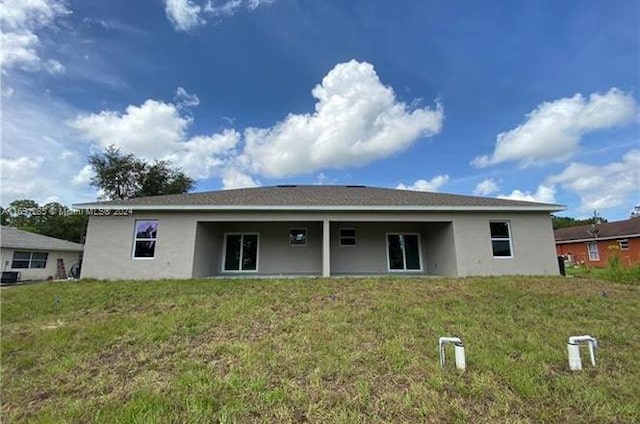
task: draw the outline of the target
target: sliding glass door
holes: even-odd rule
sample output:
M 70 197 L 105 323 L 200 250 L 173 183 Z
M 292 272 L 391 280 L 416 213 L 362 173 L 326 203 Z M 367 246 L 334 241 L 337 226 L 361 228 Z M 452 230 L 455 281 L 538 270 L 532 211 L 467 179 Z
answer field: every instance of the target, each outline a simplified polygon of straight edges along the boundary
M 257 271 L 258 257 L 258 234 L 225 234 L 225 241 L 224 266 L 224 271 Z
M 387 234 L 388 266 L 390 271 L 422 271 L 420 249 L 420 242 L 418 234 L 395 233 L 393 234 Z

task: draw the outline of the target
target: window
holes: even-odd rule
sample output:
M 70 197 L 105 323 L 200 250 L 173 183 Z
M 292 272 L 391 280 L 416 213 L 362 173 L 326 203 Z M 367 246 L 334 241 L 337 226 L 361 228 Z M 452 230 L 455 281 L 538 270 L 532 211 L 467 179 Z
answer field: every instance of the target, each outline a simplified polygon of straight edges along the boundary
M 597 242 L 589 242 L 588 244 L 587 242 L 587 247 L 589 259 L 591 261 L 598 261 L 600 260 Z
M 307 243 L 307 234 L 306 229 L 302 228 L 297 228 L 293 229 L 290 229 L 289 234 L 289 244 L 293 246 L 305 246 Z
M 420 244 L 418 234 L 387 234 L 388 265 L 390 271 L 417 271 L 421 270 L 420 249 Z
M 490 223 L 490 229 L 493 257 L 512 257 L 512 246 L 511 242 L 509 221 L 495 221 Z
M 14 269 L 41 268 L 39 269 L 46 268 L 48 253 L 44 252 L 31 252 L 15 251 L 14 253 L 11 267 Z
M 151 259 L 155 257 L 155 251 L 157 236 L 158 224 L 158 220 L 139 220 L 135 222 L 134 247 L 134 252 L 133 257 L 137 259 Z
M 620 250 L 628 250 L 629 248 L 629 240 L 627 239 L 623 239 L 618 241 L 619 246 Z
M 258 234 L 231 234 L 225 234 L 224 259 L 224 271 L 257 271 L 258 255 Z
M 356 230 L 354 229 L 340 229 L 339 232 L 339 245 L 342 246 L 356 246 Z

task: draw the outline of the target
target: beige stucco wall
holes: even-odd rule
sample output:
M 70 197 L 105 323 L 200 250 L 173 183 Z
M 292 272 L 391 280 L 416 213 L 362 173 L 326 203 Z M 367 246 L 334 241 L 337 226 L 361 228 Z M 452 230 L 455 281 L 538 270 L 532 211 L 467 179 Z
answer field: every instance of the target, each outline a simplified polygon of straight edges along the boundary
M 559 275 L 559 271 L 556 256 L 552 225 L 549 215 L 532 213 L 483 213 L 481 214 L 458 214 L 454 222 L 454 229 L 459 275 L 463 276 L 486 275 Z M 496 258 L 492 256 L 489 220 L 508 220 L 510 224 L 513 250 L 511 258 Z
M 85 245 L 85 252 L 81 274 L 82 278 L 113 279 L 150 279 L 173 278 L 191 278 L 193 270 L 193 255 L 195 243 L 196 223 L 192 214 L 139 213 L 131 216 L 91 216 L 89 220 Z M 158 219 L 159 225 L 154 259 L 133 259 L 134 224 L 136 219 Z
M 386 244 L 386 232 L 402 231 L 417 232 L 421 234 L 423 268 L 427 274 L 452 275 L 558 274 L 551 221 L 548 213 L 455 213 L 309 212 L 226 212 L 218 213 L 196 212 L 172 213 L 150 211 L 125 217 L 111 217 L 91 216 L 88 227 L 82 274 L 83 278 L 132 279 L 182 278 L 216 275 L 220 273 L 222 261 L 222 239 L 224 232 L 260 232 L 259 274 L 320 274 L 322 269 L 322 219 L 331 220 L 331 270 L 332 274 L 349 273 L 387 273 Z M 132 259 L 134 225 L 135 219 L 158 219 L 159 224 L 155 259 Z M 489 220 L 508 219 L 511 223 L 514 252 L 513 258 L 492 258 L 489 228 Z M 339 248 L 338 243 L 338 229 L 344 227 L 352 228 L 360 226 L 358 248 Z M 309 244 L 305 247 L 288 246 L 288 227 L 308 227 Z
M 19 268 L 15 269 L 11 268 L 14 251 L 25 251 L 46 252 L 36 250 L 20 249 L 0 248 L 0 262 L 3 271 L 16 271 L 21 273 L 21 280 L 25 281 L 36 280 L 44 280 L 57 277 L 57 260 L 62 258 L 67 274 L 72 266 L 80 260 L 81 252 L 55 251 L 47 251 L 48 254 L 46 268 Z

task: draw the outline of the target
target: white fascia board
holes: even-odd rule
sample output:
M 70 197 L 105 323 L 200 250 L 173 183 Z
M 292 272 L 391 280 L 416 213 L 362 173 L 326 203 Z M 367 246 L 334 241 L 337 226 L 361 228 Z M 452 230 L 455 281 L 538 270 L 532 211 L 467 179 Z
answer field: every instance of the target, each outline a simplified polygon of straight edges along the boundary
M 602 241 L 622 239 L 640 237 L 640 234 L 629 234 L 625 235 L 620 235 L 604 237 L 593 237 L 580 239 L 564 240 L 554 242 L 557 244 L 566 244 L 586 242 Z
M 421 211 L 425 212 L 432 211 L 485 211 L 489 212 L 498 211 L 521 211 L 552 212 L 565 210 L 566 207 L 559 205 L 521 206 L 305 206 L 293 206 L 243 205 L 125 205 L 107 205 L 97 203 L 93 204 L 72 204 L 73 209 L 112 211 L 122 210 L 161 211 L 291 211 L 295 212 L 334 211 L 403 211 L 410 212 Z

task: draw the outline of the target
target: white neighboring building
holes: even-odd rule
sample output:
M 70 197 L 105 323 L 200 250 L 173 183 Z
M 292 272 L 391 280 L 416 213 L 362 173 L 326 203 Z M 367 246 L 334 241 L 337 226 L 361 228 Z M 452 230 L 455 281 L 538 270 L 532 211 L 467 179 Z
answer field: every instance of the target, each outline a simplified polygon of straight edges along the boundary
M 58 272 L 58 262 L 62 260 L 67 277 L 72 266 L 80 262 L 84 245 L 24 231 L 3 225 L 0 229 L 0 262 L 3 272 L 20 272 L 19 280 L 24 281 L 54 279 L 65 277 Z

